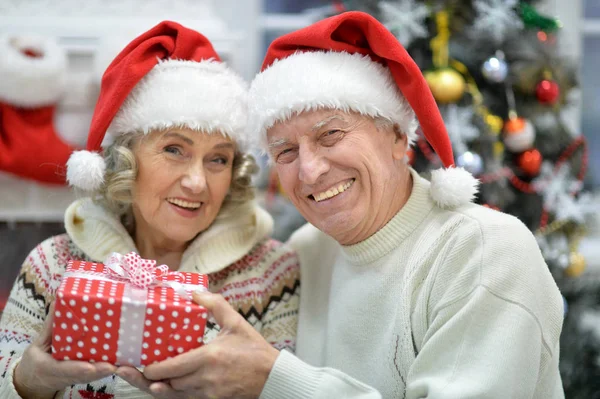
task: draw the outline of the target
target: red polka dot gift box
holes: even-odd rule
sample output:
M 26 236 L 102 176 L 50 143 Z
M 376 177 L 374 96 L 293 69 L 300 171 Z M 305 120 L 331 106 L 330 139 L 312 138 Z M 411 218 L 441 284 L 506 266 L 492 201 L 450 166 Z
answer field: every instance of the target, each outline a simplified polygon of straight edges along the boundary
M 165 264 L 157 267 L 155 261 L 140 258 L 136 253 L 124 255 L 114 253 L 105 263 L 70 261 L 57 292 L 52 337 L 52 356 L 59 360 L 72 360 L 103 361 L 118 365 L 145 366 L 180 354 L 202 345 L 207 315 L 207 310 L 191 301 L 191 292 L 208 290 L 208 279 L 206 275 L 186 272 L 171 272 Z

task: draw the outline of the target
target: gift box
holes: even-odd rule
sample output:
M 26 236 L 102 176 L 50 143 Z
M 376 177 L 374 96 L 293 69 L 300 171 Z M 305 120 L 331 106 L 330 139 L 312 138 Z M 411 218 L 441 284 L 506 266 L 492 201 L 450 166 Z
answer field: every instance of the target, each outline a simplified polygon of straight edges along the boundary
M 69 262 L 57 293 L 52 336 L 52 356 L 59 360 L 79 360 L 108 362 L 117 365 L 145 366 L 193 349 L 202 345 L 207 315 L 207 310 L 191 301 L 191 292 L 207 290 L 208 280 L 206 275 L 184 272 L 171 272 L 166 265 L 157 266 L 155 261 L 141 259 L 135 252 L 127 255 L 114 254 L 104 263 L 73 261 Z

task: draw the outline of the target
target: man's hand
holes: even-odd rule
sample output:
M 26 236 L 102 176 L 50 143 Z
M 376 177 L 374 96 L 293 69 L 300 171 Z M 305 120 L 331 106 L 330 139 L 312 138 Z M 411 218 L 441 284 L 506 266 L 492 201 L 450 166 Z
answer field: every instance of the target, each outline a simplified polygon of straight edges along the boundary
M 117 374 L 133 385 L 151 394 L 157 398 L 241 398 L 258 398 L 279 353 L 230 306 L 222 296 L 209 293 L 194 293 L 194 302 L 207 308 L 221 328 L 220 334 L 211 342 L 201 347 L 167 360 L 145 367 L 143 375 L 133 368 L 120 368 Z

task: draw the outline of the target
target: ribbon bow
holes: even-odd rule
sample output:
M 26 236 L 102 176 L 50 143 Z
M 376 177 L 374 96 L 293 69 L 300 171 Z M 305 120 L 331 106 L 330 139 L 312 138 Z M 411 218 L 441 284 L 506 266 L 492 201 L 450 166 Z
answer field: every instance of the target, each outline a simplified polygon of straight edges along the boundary
M 163 264 L 157 267 L 155 260 L 143 259 L 136 252 L 131 252 L 126 255 L 116 253 L 112 253 L 104 264 L 108 269 L 109 273 L 117 276 L 128 281 L 132 284 L 140 288 L 146 289 L 152 285 L 162 283 L 156 278 L 169 274 L 169 267 Z

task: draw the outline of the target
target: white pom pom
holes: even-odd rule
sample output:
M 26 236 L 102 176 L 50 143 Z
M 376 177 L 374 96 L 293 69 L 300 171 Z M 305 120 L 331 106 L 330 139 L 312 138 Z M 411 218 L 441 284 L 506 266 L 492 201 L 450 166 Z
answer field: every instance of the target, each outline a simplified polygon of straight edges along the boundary
M 462 167 L 452 167 L 445 169 L 439 169 L 432 171 L 430 193 L 433 200 L 439 207 L 446 208 L 453 208 L 471 202 L 475 197 L 478 191 L 479 181 Z
M 101 155 L 97 153 L 83 150 L 73 152 L 67 162 L 67 180 L 71 186 L 87 191 L 94 191 L 100 188 L 104 181 L 104 177 L 106 169 L 106 165 Z

